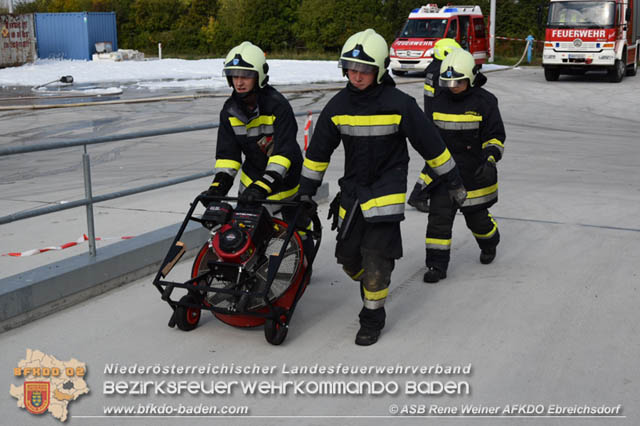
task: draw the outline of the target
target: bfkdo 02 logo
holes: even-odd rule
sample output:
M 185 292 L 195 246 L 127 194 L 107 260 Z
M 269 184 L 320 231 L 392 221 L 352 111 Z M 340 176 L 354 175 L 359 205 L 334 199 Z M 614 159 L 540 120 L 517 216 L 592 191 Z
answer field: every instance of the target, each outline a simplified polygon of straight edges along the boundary
M 25 408 L 30 412 L 34 414 L 41 414 L 47 411 L 50 401 L 50 381 L 25 381 L 23 385 L 24 401 Z M 61 369 L 56 367 L 50 368 L 44 367 L 22 368 L 18 367 L 14 369 L 14 376 L 51 377 L 61 377 Z M 67 377 L 82 377 L 86 374 L 83 367 L 72 368 L 71 366 L 64 369 L 64 375 Z
M 24 379 L 22 386 L 10 385 L 10 395 L 17 399 L 17 406 L 37 415 L 48 412 L 60 421 L 66 421 L 68 414 L 68 405 L 82 395 L 88 393 L 89 389 L 84 379 L 86 374 L 86 364 L 73 358 L 68 361 L 61 361 L 52 356 L 37 350 L 27 349 L 27 356 L 18 363 L 18 367 L 13 369 L 14 377 Z

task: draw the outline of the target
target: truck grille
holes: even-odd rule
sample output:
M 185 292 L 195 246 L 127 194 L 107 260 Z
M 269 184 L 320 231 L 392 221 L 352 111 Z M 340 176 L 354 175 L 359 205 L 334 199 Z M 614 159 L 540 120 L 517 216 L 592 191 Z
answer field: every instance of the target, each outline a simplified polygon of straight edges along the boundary
M 592 52 L 598 52 L 602 50 L 602 42 L 597 44 L 601 46 L 597 46 L 596 42 L 583 42 L 579 47 L 574 44 L 574 42 L 560 42 L 558 43 L 554 43 L 554 50 L 559 51 L 569 51 Z M 560 45 L 556 47 L 556 44 Z
M 397 56 L 401 57 L 414 58 L 418 58 L 422 56 L 424 52 L 419 50 L 396 50 L 396 52 Z

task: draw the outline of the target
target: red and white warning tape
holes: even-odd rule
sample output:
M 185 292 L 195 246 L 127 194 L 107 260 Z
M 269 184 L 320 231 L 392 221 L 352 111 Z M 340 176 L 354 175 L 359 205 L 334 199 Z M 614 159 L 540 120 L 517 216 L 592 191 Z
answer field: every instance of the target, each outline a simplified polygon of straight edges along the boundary
M 308 147 L 310 132 L 312 133 L 313 123 L 313 116 L 312 112 L 309 111 L 307 116 L 307 120 L 304 129 L 304 150 L 306 151 Z
M 526 39 L 516 38 L 507 37 L 495 36 L 496 39 L 504 40 L 517 41 L 527 41 Z M 533 40 L 534 42 L 538 43 L 542 43 L 545 41 L 543 40 Z
M 54 250 L 61 250 L 69 248 L 77 245 L 89 240 L 86 234 L 84 234 L 75 241 L 69 242 L 59 246 L 54 246 L 37 249 L 28 250 L 23 252 L 14 252 L 3 254 L 1 256 L 23 257 L 30 256 Z M 124 236 L 122 237 L 96 237 L 95 240 L 98 241 L 120 239 L 131 239 L 135 236 Z

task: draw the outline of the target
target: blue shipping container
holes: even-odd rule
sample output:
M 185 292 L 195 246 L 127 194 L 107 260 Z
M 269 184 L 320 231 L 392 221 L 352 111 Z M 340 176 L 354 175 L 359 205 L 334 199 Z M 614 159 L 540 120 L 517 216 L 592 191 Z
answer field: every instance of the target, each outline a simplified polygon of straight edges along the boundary
M 96 52 L 94 43 L 103 42 L 111 42 L 114 51 L 118 50 L 117 41 L 116 16 L 114 12 L 82 12 L 78 13 L 35 13 L 37 49 L 39 58 L 77 59 L 91 60 L 92 54 Z

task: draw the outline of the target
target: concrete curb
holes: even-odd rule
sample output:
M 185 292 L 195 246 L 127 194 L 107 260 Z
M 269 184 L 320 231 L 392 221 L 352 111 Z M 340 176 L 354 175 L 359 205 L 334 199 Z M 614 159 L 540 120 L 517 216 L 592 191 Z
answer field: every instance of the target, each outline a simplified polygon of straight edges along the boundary
M 180 223 L 147 233 L 130 240 L 119 242 L 99 249 L 95 258 L 90 258 L 86 253 L 0 280 L 0 332 L 14 328 L 68 307 L 145 276 L 157 271 L 179 229 Z M 206 240 L 208 231 L 196 223 L 191 223 L 181 239 L 189 249 L 184 257 L 193 256 Z
M 180 227 L 180 223 L 150 232 L 129 240 L 122 241 L 99 249 L 95 258 L 91 258 L 85 253 L 9 277 L 0 280 L 0 333 L 23 325 L 101 294 L 150 274 L 156 273 Z M 187 247 L 183 260 L 194 256 L 207 239 L 209 231 L 193 221 L 185 231 L 181 239 Z M 315 198 L 317 202 L 326 202 L 329 197 L 329 183 L 324 183 L 319 189 Z

